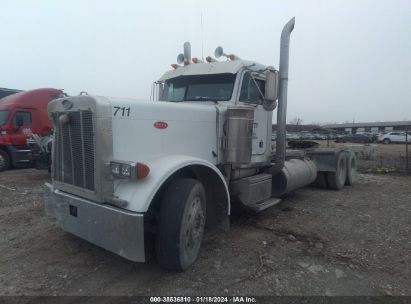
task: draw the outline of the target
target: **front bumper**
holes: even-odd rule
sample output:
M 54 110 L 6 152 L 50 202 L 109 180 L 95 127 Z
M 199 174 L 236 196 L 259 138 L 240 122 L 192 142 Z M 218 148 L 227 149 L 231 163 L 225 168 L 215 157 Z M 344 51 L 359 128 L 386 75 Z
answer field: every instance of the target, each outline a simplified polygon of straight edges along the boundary
M 30 155 L 32 151 L 30 147 L 17 148 L 14 146 L 7 146 L 12 159 L 13 166 L 20 166 L 26 164 L 30 164 L 30 162 L 29 155 Z
M 51 184 L 46 183 L 44 197 L 46 214 L 55 218 L 64 230 L 125 258 L 132 261 L 141 262 L 145 262 L 144 235 L 144 215 L 140 213 L 136 213 L 106 205 L 98 204 L 82 198 L 66 193 L 54 188 Z

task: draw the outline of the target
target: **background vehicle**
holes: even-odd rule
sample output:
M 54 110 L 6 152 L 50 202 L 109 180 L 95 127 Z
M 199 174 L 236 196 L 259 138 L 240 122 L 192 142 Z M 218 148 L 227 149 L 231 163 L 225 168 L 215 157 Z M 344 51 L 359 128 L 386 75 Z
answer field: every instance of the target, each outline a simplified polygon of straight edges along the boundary
M 319 140 L 325 140 L 327 139 L 327 135 L 322 134 L 318 133 L 311 134 L 314 136 L 314 139 Z
M 411 135 L 409 132 L 407 137 L 407 135 L 406 132 L 397 131 L 393 131 L 386 134 L 382 134 L 382 135 L 378 137 L 378 141 L 381 142 L 385 144 L 396 143 L 406 143 L 406 141 L 411 142 Z
M 51 134 L 41 137 L 36 134 L 32 134 L 32 136 L 27 139 L 28 146 L 30 147 L 31 151 L 28 157 L 29 159 L 37 169 L 46 169 L 51 173 L 51 155 L 52 149 L 53 135 Z
M 336 137 L 335 142 L 340 143 L 350 142 L 353 143 L 371 143 L 372 141 L 370 137 L 364 134 L 351 134 L 349 135 L 341 135 Z
M 300 137 L 301 140 L 313 140 L 317 139 L 315 135 L 310 133 L 303 132 L 299 133 L 301 134 Z
M 281 35 L 280 70 L 251 61 L 243 60 L 233 54 L 225 54 L 221 47 L 216 48 L 215 57 L 227 57 L 223 62 L 209 56 L 206 63 L 191 57 L 190 43 L 184 43 L 184 54 L 177 55 L 177 63 L 155 83 L 154 91 L 158 97 L 155 101 L 139 101 L 128 99 L 87 96 L 64 97 L 51 102 L 47 108 L 55 126 L 52 159 L 52 183 L 46 186 L 45 205 L 47 214 L 55 217 L 65 230 L 130 260 L 142 262 L 146 260 L 146 251 L 152 244 L 155 249 L 158 262 L 165 268 L 184 271 L 197 259 L 205 227 L 228 229 L 232 200 L 255 212 L 263 211 L 281 201 L 280 197 L 316 181 L 324 186 L 337 190 L 354 183 L 356 162 L 355 155 L 347 148 L 286 151 L 286 119 L 289 43 L 294 24 L 294 18 L 285 25 Z M 275 152 L 272 152 L 272 116 L 278 100 Z
M 286 139 L 289 140 L 296 140 L 300 139 L 300 135 L 295 133 L 287 133 L 286 135 Z
M 44 136 L 51 133 L 52 128 L 52 124 L 48 117 L 47 108 L 48 102 L 63 95 L 63 90 L 48 88 L 39 89 L 17 93 L 0 99 L 0 171 L 5 170 L 11 166 L 20 167 L 31 163 L 28 156 L 31 152 L 31 150 L 27 143 L 27 138 L 34 134 Z

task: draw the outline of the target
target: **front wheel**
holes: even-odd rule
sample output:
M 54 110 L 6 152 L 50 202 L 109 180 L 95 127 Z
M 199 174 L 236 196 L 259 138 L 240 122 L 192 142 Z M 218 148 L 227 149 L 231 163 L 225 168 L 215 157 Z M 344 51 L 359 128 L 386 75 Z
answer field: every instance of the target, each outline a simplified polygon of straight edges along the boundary
M 8 154 L 4 150 L 0 149 L 0 172 L 8 169 L 10 165 L 10 159 Z
M 391 142 L 391 140 L 387 138 L 383 140 L 383 143 L 386 144 L 390 144 Z
M 185 270 L 194 263 L 198 256 L 202 241 L 205 227 L 206 213 L 206 195 L 203 185 L 197 180 L 190 178 L 182 178 L 176 180 L 171 183 L 165 192 L 161 204 L 159 216 L 159 223 L 157 241 L 157 258 L 160 265 L 167 269 L 181 271 Z

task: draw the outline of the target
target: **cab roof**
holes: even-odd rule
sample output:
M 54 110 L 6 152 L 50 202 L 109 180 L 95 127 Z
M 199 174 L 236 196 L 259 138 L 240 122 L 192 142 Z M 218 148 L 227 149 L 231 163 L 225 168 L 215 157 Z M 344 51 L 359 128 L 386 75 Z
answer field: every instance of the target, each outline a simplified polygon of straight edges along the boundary
M 41 89 L 36 89 L 28 91 L 25 91 L 10 95 L 0 99 L 0 106 L 4 106 L 13 104 L 14 105 L 33 105 L 33 103 L 38 103 L 38 99 L 36 99 L 40 96 L 44 96 L 45 94 L 53 96 L 58 96 L 64 93 L 63 92 L 63 91 L 59 89 L 49 88 L 39 88 Z M 47 102 L 49 101 L 48 99 Z
M 176 68 L 165 73 L 158 81 L 163 81 L 167 79 L 170 79 L 181 76 L 195 75 L 214 74 L 230 73 L 234 74 L 241 70 L 242 68 L 247 67 L 251 68 L 254 70 L 266 69 L 266 66 L 252 61 L 244 60 L 238 59 L 240 60 L 224 61 L 220 61 L 208 63 L 208 62 L 194 64 L 194 63 Z

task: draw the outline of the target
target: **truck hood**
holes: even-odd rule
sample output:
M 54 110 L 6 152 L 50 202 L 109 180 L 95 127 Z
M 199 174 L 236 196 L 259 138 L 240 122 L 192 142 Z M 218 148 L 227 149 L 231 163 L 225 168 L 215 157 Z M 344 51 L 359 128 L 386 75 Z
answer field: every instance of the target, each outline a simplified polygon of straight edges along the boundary
M 183 154 L 207 160 L 213 163 L 217 160 L 214 156 L 217 152 L 216 126 L 217 110 L 215 105 L 196 103 L 149 102 L 121 99 L 111 99 L 112 108 L 113 136 L 113 155 L 114 159 L 145 162 L 167 155 L 179 155 Z

